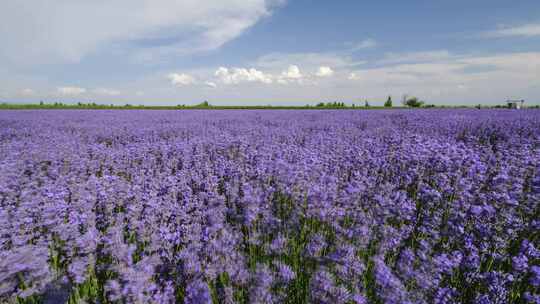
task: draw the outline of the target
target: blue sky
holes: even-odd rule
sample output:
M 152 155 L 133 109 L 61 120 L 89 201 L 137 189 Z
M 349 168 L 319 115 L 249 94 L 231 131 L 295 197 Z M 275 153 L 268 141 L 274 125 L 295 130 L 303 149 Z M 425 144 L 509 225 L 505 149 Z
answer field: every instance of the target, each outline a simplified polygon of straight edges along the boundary
M 509 98 L 523 98 L 532 104 L 540 103 L 540 1 L 478 1 L 369 1 L 243 0 L 200 1 L 188 0 L 120 0 L 110 1 L 66 0 L 39 0 L 31 1 L 5 0 L 0 3 L 0 37 L 2 44 L 0 51 L 0 100 L 16 102 L 46 101 L 151 104 L 192 104 L 207 100 L 214 104 L 312 104 L 322 101 L 342 101 L 360 104 L 367 99 L 373 104 L 382 104 L 389 94 L 397 101 L 403 94 L 414 95 L 434 104 L 498 104 Z

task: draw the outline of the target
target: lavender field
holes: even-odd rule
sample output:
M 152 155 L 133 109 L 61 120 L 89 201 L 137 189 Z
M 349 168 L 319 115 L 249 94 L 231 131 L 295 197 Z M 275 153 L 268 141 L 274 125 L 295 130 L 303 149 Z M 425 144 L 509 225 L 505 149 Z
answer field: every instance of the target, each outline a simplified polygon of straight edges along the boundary
M 540 110 L 466 110 L 278 111 L 166 111 L 93 110 L 0 111 L 0 303 L 540 303 Z

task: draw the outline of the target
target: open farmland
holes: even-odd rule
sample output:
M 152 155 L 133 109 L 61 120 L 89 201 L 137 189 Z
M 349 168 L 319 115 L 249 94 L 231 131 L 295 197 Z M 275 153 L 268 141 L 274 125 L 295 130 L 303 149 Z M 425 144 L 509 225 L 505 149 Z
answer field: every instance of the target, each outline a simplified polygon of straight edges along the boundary
M 0 303 L 298 303 L 539 303 L 540 295 L 540 111 L 468 110 L 292 111 L 206 111 L 97 111 L 90 110 L 0 111 Z

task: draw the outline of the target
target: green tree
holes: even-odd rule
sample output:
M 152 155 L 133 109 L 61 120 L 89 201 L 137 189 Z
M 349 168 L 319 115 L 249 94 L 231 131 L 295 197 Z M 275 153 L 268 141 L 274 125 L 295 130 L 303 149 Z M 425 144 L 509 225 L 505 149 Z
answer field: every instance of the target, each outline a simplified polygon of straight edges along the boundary
M 205 100 L 205 101 L 199 104 L 195 105 L 195 107 L 202 108 L 207 108 L 211 107 L 211 106 L 207 100 Z
M 405 105 L 409 107 L 415 108 L 418 107 L 423 107 L 421 106 L 425 103 L 424 102 L 420 100 L 416 97 L 412 97 L 408 98 L 404 98 L 405 101 L 404 104 Z
M 370 105 L 368 101 L 369 100 L 365 100 L 365 107 L 368 108 L 370 107 Z
M 393 105 L 393 104 L 391 96 L 388 96 L 388 98 L 386 102 L 384 103 L 384 107 L 392 107 Z

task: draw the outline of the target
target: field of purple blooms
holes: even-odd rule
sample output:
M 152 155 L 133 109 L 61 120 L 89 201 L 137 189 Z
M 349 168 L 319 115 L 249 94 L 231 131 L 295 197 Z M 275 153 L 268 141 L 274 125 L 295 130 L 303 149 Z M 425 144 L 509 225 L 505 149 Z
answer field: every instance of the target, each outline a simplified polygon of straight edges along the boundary
M 540 110 L 467 110 L 443 110 L 199 111 L 43 110 L 0 112 L 0 303 L 448 303 L 540 303 Z

